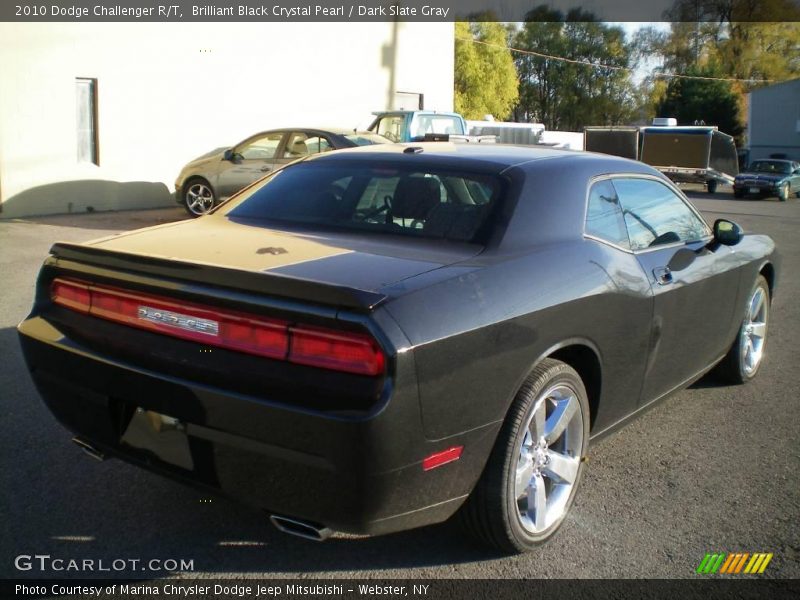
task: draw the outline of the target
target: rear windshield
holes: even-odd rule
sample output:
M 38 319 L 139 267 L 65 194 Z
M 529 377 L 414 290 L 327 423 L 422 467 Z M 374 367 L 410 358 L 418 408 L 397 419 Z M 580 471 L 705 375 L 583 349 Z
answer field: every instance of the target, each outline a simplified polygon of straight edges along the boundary
M 469 242 L 481 242 L 492 211 L 499 198 L 500 182 L 496 177 L 425 169 L 415 170 L 386 167 L 374 167 L 361 164 L 321 164 L 311 161 L 294 165 L 276 173 L 248 192 L 225 213 L 229 218 L 268 221 L 435 238 Z

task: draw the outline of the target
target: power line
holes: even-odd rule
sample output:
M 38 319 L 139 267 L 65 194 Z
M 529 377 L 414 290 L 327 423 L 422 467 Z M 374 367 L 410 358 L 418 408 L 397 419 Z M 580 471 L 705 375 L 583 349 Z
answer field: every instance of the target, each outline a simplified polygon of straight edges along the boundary
M 491 47 L 504 49 L 526 55 L 531 55 L 547 59 L 593 67 L 598 68 L 635 73 L 635 69 L 628 67 L 595 63 L 584 60 L 573 59 L 527 50 L 512 47 L 499 44 L 490 43 L 470 38 L 465 38 L 456 36 L 455 40 L 466 41 Z M 650 72 L 655 77 L 717 81 L 752 83 L 771 83 L 775 81 L 770 79 L 745 79 L 702 76 L 687 75 L 671 73 Z

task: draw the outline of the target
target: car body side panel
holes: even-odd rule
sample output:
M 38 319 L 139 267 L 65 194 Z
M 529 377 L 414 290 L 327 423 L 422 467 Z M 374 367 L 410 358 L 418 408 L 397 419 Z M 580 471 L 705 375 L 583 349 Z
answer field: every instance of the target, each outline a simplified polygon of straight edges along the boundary
M 727 349 L 730 333 L 735 323 L 734 316 L 741 278 L 740 263 L 734 250 L 727 246 L 718 245 L 708 246 L 702 241 L 688 245 L 672 246 L 636 254 L 654 291 L 654 316 L 652 346 L 646 375 L 642 402 L 646 403 L 670 391 L 677 385 L 687 380 L 722 356 Z M 658 269 L 669 269 L 669 282 L 659 283 L 654 274 Z
M 397 299 L 386 306 L 412 343 L 416 361 L 425 435 L 430 439 L 440 439 L 503 419 L 517 389 L 539 359 L 566 340 L 584 339 L 587 345 L 596 347 L 604 370 L 600 406 L 595 422 L 599 427 L 612 422 L 636 408 L 647 354 L 653 300 L 634 256 L 590 240 L 573 243 L 554 245 L 525 256 L 461 275 Z M 619 323 L 625 323 L 629 335 L 620 334 Z

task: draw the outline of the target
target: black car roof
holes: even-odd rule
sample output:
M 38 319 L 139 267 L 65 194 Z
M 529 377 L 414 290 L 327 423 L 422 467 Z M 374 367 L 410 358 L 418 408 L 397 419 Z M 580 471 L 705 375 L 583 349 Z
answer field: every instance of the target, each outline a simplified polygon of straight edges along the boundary
M 527 163 L 558 159 L 560 167 L 567 166 L 571 163 L 585 165 L 590 162 L 602 162 L 607 172 L 651 172 L 650 168 L 639 162 L 613 156 L 575 150 L 558 149 L 546 146 L 523 146 L 487 143 L 421 142 L 412 142 L 401 144 L 383 144 L 351 148 L 313 156 L 308 160 L 321 161 L 347 161 L 355 159 L 371 162 L 392 161 L 417 161 L 444 166 L 463 168 L 467 165 L 488 167 L 492 171 L 500 172 L 507 168 Z

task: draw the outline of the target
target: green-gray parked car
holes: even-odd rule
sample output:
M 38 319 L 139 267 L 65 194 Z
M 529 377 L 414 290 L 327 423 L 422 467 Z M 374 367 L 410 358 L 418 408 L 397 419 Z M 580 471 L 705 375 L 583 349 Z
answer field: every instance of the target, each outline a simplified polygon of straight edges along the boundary
M 800 165 L 797 161 L 778 159 L 760 159 L 752 162 L 748 169 L 736 177 L 733 186 L 734 196 L 740 198 L 746 195 L 756 195 L 760 197 L 776 196 L 780 201 L 785 201 L 793 195 L 800 198 Z

